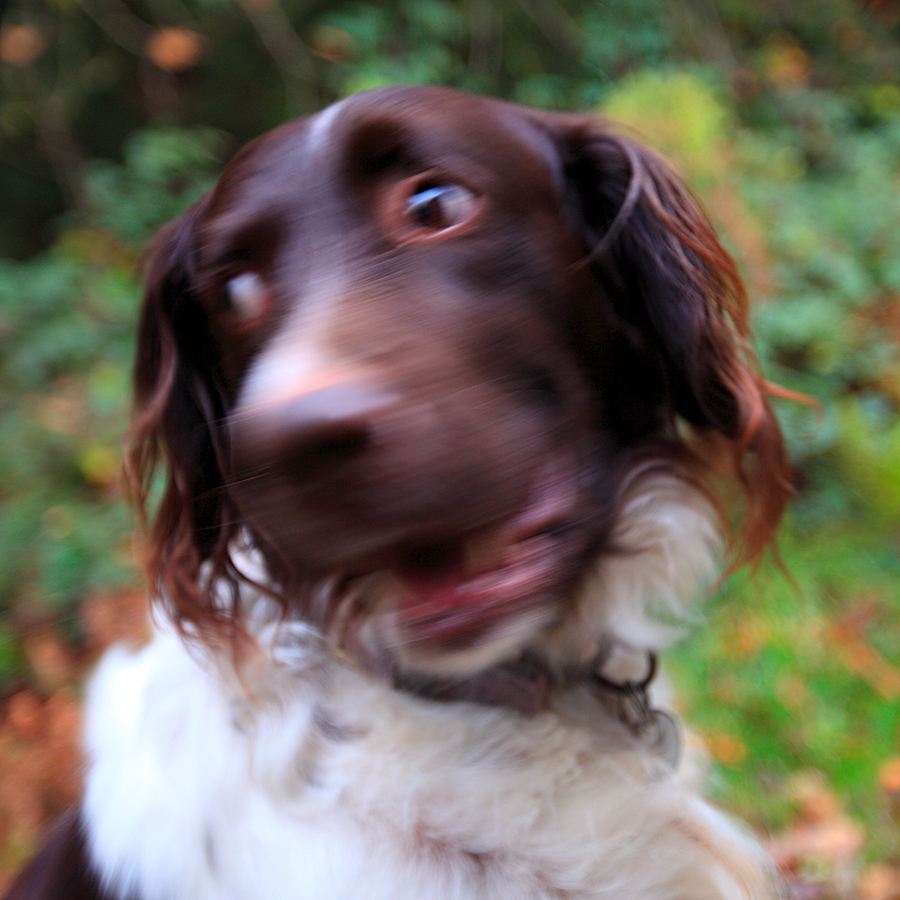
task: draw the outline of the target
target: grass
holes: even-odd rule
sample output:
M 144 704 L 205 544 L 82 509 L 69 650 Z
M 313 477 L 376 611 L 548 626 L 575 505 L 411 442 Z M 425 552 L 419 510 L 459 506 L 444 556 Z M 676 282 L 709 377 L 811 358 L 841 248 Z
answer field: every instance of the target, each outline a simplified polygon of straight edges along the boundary
M 671 661 L 674 677 L 690 705 L 683 712 L 700 732 L 718 763 L 714 789 L 724 801 L 769 830 L 780 831 L 796 820 L 801 799 L 798 779 L 817 778 L 840 802 L 841 810 L 861 824 L 866 837 L 864 860 L 900 860 L 900 823 L 895 816 L 900 728 L 900 600 L 900 558 L 890 540 L 861 521 L 803 531 L 790 522 L 784 531 L 780 549 L 783 567 L 768 559 L 755 574 L 735 576 L 712 602 L 706 624 L 681 644 Z

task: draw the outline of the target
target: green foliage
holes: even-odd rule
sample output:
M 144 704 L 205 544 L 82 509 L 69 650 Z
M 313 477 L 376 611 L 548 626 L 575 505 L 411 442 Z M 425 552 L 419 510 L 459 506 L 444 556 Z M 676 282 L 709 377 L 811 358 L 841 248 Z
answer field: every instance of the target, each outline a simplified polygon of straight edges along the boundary
M 123 165 L 107 160 L 97 160 L 85 178 L 85 189 L 91 217 L 100 228 L 130 243 L 141 245 L 156 229 L 179 213 L 211 185 L 224 142 L 221 134 L 209 128 L 190 130 L 166 127 L 140 131 L 130 136 L 125 144 Z
M 0 573 L 0 606 L 7 608 L 28 601 L 32 611 L 66 610 L 90 588 L 105 584 L 122 559 L 114 550 L 128 530 L 124 511 L 110 500 L 119 465 L 118 435 L 122 427 L 130 330 L 121 314 L 122 290 L 93 290 L 95 283 L 81 256 L 62 248 L 32 263 L 0 266 L 0 300 L 5 338 L 0 359 L 0 381 L 5 399 L 0 403 L 0 441 L 5 449 L 0 461 L 0 537 L 4 563 Z M 112 279 L 104 268 L 98 280 L 105 289 Z
M 0 444 L 5 448 L 0 460 L 0 611 L 17 609 L 29 616 L 50 615 L 63 621 L 87 593 L 134 579 L 128 553 L 132 523 L 120 494 L 121 441 L 126 424 L 135 311 L 139 292 L 139 251 L 149 236 L 208 185 L 218 137 L 212 132 L 163 129 L 138 133 L 129 141 L 124 165 L 100 160 L 85 178 L 90 204 L 78 226 L 65 230 L 50 251 L 28 262 L 0 261 Z M 0 648 L 0 681 L 20 659 L 14 648 Z M 8 628 L 8 620 L 0 616 L 0 628 Z
M 594 71 L 591 55 L 595 43 L 584 41 L 585 32 L 571 17 L 582 4 L 566 4 L 573 9 L 539 4 L 529 16 L 515 3 L 464 6 L 444 0 L 402 0 L 377 6 L 363 3 L 341 4 L 318 19 L 311 28 L 312 46 L 337 57 L 335 65 L 323 73 L 326 83 L 338 96 L 395 83 L 439 83 L 491 94 L 505 94 L 524 102 L 560 105 L 572 102 L 578 90 L 584 90 Z M 583 9 L 592 10 L 593 4 L 586 4 Z
M 716 186 L 726 177 L 730 164 L 729 144 L 735 128 L 735 115 L 727 108 L 722 88 L 713 72 L 692 68 L 678 69 L 640 69 L 619 81 L 603 102 L 602 112 L 613 121 L 630 126 L 635 132 L 678 163 L 689 176 L 693 187 L 702 193 Z
M 874 517 L 877 524 L 888 530 L 894 529 L 900 520 L 900 422 L 894 410 L 875 395 L 849 398 L 839 405 L 837 413 L 841 431 L 840 450 L 836 467 L 846 479 L 847 483 L 865 499 L 867 508 Z
M 798 463 L 806 464 L 819 455 L 846 456 L 845 442 L 859 443 L 843 426 L 839 415 L 845 399 L 895 411 L 900 398 L 896 373 L 900 370 L 900 347 L 897 329 L 888 326 L 898 307 L 897 260 L 900 256 L 900 207 L 891 188 L 897 177 L 896 159 L 900 158 L 900 114 L 896 113 L 863 131 L 852 126 L 844 104 L 821 104 L 816 125 L 831 135 L 827 154 L 820 146 L 814 159 L 798 143 L 796 135 L 779 134 L 769 141 L 795 162 L 776 176 L 747 160 L 747 199 L 759 216 L 767 215 L 772 223 L 771 246 L 777 281 L 772 299 L 758 308 L 755 330 L 774 379 L 806 392 L 823 405 L 825 423 L 812 443 L 794 431 L 792 443 Z M 750 151 L 762 162 L 758 138 Z M 886 481 L 868 499 L 890 486 Z M 810 417 L 806 417 L 803 429 L 810 432 Z

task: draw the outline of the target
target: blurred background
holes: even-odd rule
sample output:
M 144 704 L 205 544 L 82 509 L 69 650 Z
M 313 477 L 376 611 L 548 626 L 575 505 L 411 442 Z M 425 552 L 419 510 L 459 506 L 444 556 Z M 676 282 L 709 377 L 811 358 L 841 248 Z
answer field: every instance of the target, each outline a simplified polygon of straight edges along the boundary
M 767 377 L 815 399 L 821 408 L 778 402 L 796 470 L 797 498 L 780 539 L 781 568 L 770 559 L 754 573 L 733 577 L 708 610 L 708 626 L 697 630 L 673 653 L 673 674 L 711 760 L 710 787 L 719 800 L 767 833 L 800 898 L 900 899 L 900 299 L 900 0 L 495 0 L 404 0 L 370 3 L 312 0 L 1 0 L 0 5 L 0 886 L 31 849 L 41 823 L 74 794 L 78 679 L 104 642 L 140 627 L 141 590 L 132 547 L 133 522 L 119 488 L 122 435 L 127 423 L 128 374 L 143 245 L 154 230 L 197 198 L 240 144 L 289 117 L 300 116 L 357 90 L 398 82 L 435 82 L 548 108 L 597 110 L 626 123 L 678 164 L 698 191 L 739 262 L 755 304 L 754 325 Z

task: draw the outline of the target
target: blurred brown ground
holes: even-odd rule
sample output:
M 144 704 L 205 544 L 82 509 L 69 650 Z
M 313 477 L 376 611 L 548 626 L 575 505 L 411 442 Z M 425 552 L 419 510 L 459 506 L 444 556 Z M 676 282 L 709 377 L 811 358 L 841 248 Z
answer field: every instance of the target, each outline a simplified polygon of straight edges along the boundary
M 84 638 L 79 647 L 70 646 L 51 623 L 35 623 L 27 629 L 22 641 L 33 680 L 19 686 L 0 699 L 0 895 L 35 848 L 46 822 L 75 801 L 80 789 L 82 759 L 80 748 L 80 701 L 82 680 L 102 651 L 116 641 L 138 642 L 146 632 L 146 599 L 144 593 L 133 591 L 124 593 L 96 595 L 83 604 L 80 615 Z

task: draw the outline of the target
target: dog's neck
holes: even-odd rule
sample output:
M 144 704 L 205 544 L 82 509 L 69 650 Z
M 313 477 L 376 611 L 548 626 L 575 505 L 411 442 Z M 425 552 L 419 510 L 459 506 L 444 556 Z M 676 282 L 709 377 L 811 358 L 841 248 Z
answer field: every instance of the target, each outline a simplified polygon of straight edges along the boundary
M 655 654 L 647 654 L 647 673 L 638 680 L 614 680 L 603 673 L 610 658 L 607 650 L 581 668 L 557 675 L 536 656 L 526 653 L 514 661 L 500 664 L 467 678 L 439 677 L 398 673 L 393 678 L 394 686 L 398 689 L 432 701 L 473 703 L 516 710 L 526 716 L 532 716 L 547 708 L 553 691 L 580 689 L 597 705 L 597 715 L 611 714 L 623 724 L 641 744 L 673 768 L 677 765 L 680 754 L 680 741 L 676 725 L 668 715 L 652 707 L 648 691 L 658 669 Z

